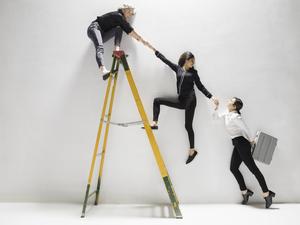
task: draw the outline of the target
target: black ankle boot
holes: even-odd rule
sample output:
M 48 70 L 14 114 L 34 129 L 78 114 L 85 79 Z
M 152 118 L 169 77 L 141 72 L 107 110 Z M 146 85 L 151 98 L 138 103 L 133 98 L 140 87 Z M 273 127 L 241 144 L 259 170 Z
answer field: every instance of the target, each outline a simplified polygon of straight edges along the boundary
M 196 156 L 198 152 L 195 150 L 193 154 L 188 156 L 188 158 L 186 162 L 186 164 L 189 164 L 192 160 L 193 162 L 193 160 Z
M 266 202 L 265 207 L 268 208 L 272 205 L 272 198 L 275 197 L 275 193 L 271 191 L 269 191 L 269 195 L 266 197 L 264 197 L 265 201 Z
M 246 194 L 242 194 L 243 198 L 243 200 L 241 204 L 246 205 L 247 205 L 249 198 L 249 197 L 253 195 L 253 192 L 250 190 L 248 188 Z

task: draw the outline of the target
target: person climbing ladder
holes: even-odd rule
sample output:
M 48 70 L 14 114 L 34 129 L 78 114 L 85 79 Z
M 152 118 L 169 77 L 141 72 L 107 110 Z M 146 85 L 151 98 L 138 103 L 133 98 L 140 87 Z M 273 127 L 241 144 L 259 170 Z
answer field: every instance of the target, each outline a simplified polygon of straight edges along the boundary
M 178 64 L 175 64 L 170 61 L 163 55 L 149 44 L 147 45 L 154 51 L 156 56 L 162 61 L 166 64 L 176 73 L 177 85 L 177 94 L 179 95 L 169 98 L 159 97 L 154 99 L 153 106 L 153 121 L 151 125 L 151 129 L 158 129 L 158 120 L 160 112 L 160 106 L 163 105 L 174 108 L 185 110 L 185 127 L 188 134 L 189 141 L 190 145 L 189 154 L 185 164 L 188 164 L 194 159 L 198 152 L 194 149 L 194 135 L 193 124 L 192 126 L 196 105 L 196 97 L 194 89 L 194 83 L 197 87 L 207 98 L 212 99 L 213 102 L 217 107 L 218 103 L 218 99 L 213 96 L 205 87 L 200 80 L 199 76 L 196 69 L 194 69 L 195 59 L 194 55 L 190 52 L 186 52 L 181 55 L 179 59 Z
M 87 34 L 94 44 L 96 51 L 96 60 L 100 70 L 100 74 L 104 76 L 111 72 L 105 68 L 104 61 L 104 48 L 103 43 L 114 37 L 115 50 L 120 50 L 120 46 L 123 32 L 124 30 L 128 35 L 147 46 L 148 42 L 143 39 L 133 28 L 128 21 L 135 13 L 133 7 L 128 5 L 124 5 L 116 11 L 110 12 L 98 17 L 89 26 L 87 30 Z

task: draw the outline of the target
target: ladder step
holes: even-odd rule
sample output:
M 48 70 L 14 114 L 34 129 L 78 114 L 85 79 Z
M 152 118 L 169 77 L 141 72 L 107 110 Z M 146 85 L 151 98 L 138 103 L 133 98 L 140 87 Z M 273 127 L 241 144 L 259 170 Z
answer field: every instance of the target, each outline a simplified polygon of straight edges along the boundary
M 96 189 L 95 191 L 89 194 L 88 197 L 89 198 L 95 194 L 96 193 Z
M 139 121 L 127 122 L 122 123 L 112 122 L 113 121 L 108 122 L 107 120 L 103 120 L 104 123 L 108 123 L 114 125 L 125 127 L 136 125 L 144 124 L 143 123 L 143 121 Z
M 134 81 L 126 58 L 129 55 L 125 55 L 124 51 L 114 51 L 113 56 L 113 62 L 110 73 L 106 74 L 102 79 L 110 79 L 109 85 L 107 87 L 105 97 L 105 108 L 101 110 L 103 115 L 107 113 L 108 114 L 101 118 L 100 124 L 102 129 L 103 122 L 107 123 L 106 124 L 106 132 L 104 138 L 103 149 L 104 149 L 101 153 L 95 152 L 99 149 L 94 149 L 94 153 L 97 156 L 102 155 L 98 180 L 97 189 L 89 195 L 90 183 L 93 178 L 94 164 L 94 158 L 91 166 L 89 180 L 83 205 L 82 214 L 81 218 L 85 216 L 86 208 L 89 198 L 95 194 L 96 199 L 95 201 L 95 205 L 99 204 L 98 203 L 98 199 L 100 191 L 100 179 L 102 175 L 102 168 L 104 160 L 107 136 L 108 136 L 108 129 L 107 125 L 111 124 L 126 127 L 133 125 L 143 124 L 147 126 L 147 135 L 149 141 L 159 169 L 163 180 L 164 181 L 174 214 L 177 219 L 182 219 L 182 215 L 179 207 L 179 203 L 176 194 L 174 190 L 162 157 L 158 146 L 156 142 L 154 134 L 152 132 L 148 132 L 149 131 L 149 127 L 147 115 L 145 111 L 136 86 Z M 124 122 L 118 123 L 110 121 L 111 117 L 112 109 L 112 104 L 114 100 L 115 87 L 117 82 L 118 76 L 119 65 L 122 65 L 125 72 L 132 93 L 136 104 L 138 109 L 139 114 L 141 117 L 142 121 Z M 106 105 L 110 94 L 111 95 L 110 99 L 109 108 L 108 112 L 107 112 Z M 97 138 L 97 142 L 101 141 L 100 140 L 100 131 L 98 131 Z M 111 82 L 113 79 L 113 87 L 110 93 Z

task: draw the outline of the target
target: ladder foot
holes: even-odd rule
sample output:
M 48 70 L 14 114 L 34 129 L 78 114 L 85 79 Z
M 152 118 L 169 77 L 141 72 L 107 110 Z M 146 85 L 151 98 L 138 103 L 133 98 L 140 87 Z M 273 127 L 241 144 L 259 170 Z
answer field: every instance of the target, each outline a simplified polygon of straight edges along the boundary
M 174 209 L 175 213 L 175 218 L 178 219 L 183 219 L 183 217 L 180 210 L 178 206 Z

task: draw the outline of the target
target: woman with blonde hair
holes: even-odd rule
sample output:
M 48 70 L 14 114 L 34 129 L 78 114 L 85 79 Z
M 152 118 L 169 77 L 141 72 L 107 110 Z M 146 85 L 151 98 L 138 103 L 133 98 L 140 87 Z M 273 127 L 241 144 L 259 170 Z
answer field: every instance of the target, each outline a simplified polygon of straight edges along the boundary
M 94 44 L 96 51 L 96 60 L 100 70 L 100 74 L 104 76 L 110 72 L 106 68 L 104 64 L 104 57 L 103 59 L 104 52 L 104 48 L 103 43 L 114 37 L 115 50 L 119 50 L 123 31 L 130 36 L 140 42 L 147 46 L 148 44 L 133 28 L 128 21 L 135 13 L 133 7 L 128 5 L 124 5 L 116 11 L 110 12 L 98 17 L 92 22 L 88 28 L 87 32 L 88 36 Z

